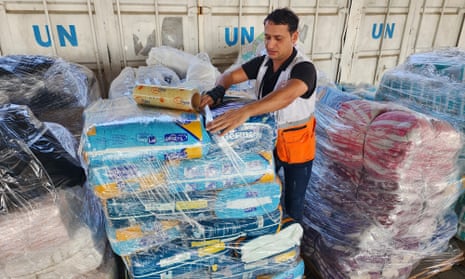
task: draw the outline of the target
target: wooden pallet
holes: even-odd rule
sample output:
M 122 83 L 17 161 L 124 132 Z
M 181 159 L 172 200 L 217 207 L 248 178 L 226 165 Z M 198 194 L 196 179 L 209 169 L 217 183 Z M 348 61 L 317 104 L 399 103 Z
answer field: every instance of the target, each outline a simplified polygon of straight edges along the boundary
M 456 265 L 461 264 L 465 266 L 465 258 L 464 254 L 465 246 L 465 242 L 463 242 L 454 238 L 450 242 L 448 249 L 444 252 L 436 256 L 428 258 L 423 259 L 418 265 L 412 272 L 409 279 L 429 279 L 439 274 L 447 271 L 452 269 Z M 305 267 L 305 275 L 307 279 L 322 279 L 317 267 L 314 265 L 310 259 L 304 257 Z

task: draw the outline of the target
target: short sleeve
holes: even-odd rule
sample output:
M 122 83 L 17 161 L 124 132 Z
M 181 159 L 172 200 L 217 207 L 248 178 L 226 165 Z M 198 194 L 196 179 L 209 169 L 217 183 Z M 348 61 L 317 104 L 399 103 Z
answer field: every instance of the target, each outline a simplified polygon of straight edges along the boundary
M 258 74 L 259 69 L 265 58 L 265 56 L 259 56 L 261 57 L 256 57 L 250 60 L 242 65 L 242 68 L 246 74 L 249 80 L 250 79 L 256 79 Z
M 305 98 L 309 98 L 312 94 L 315 89 L 317 80 L 317 75 L 316 70 L 314 66 L 311 62 L 303 62 L 296 64 L 291 71 L 290 79 L 298 79 L 304 81 L 308 88 L 308 90 L 305 94 L 300 97 Z

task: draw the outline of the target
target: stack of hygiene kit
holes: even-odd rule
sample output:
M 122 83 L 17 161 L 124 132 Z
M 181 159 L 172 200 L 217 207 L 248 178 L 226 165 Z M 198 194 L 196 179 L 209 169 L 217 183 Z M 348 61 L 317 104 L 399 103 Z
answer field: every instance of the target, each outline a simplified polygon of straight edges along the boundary
M 311 180 L 306 196 L 304 221 L 305 233 L 302 244 L 305 257 L 316 267 L 323 278 L 408 278 L 412 270 L 422 258 L 439 254 L 448 248 L 449 241 L 456 233 L 457 217 L 451 208 L 460 193 L 461 185 L 457 161 L 463 142 L 460 133 L 447 122 L 421 114 L 400 105 L 364 100 L 331 87 L 320 87 L 318 93 L 316 116 L 318 121 L 317 132 L 318 144 Z
M 85 125 L 82 144 L 82 154 L 87 163 L 90 183 L 95 195 L 99 197 L 105 211 L 107 234 L 114 252 L 121 255 L 131 278 L 258 278 L 280 278 L 303 275 L 304 265 L 300 257 L 300 241 L 303 231 L 300 225 L 291 221 L 284 223 L 280 206 L 281 185 L 275 175 L 272 154 L 275 136 L 275 124 L 273 115 L 267 114 L 251 118 L 245 123 L 221 138 L 206 132 L 204 116 L 196 111 L 200 96 L 197 90 L 171 86 L 131 84 L 132 96 L 119 95 L 96 103 L 85 111 Z M 244 104 L 243 100 L 232 100 L 212 110 L 213 117 Z

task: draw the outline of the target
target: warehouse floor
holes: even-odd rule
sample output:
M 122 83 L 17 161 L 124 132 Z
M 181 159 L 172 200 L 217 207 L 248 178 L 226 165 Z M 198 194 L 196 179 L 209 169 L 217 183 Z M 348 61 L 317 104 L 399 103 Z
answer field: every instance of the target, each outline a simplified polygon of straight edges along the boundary
M 451 267 L 449 266 L 447 270 L 444 270 L 435 275 L 431 277 L 424 276 L 414 277 L 410 278 L 421 279 L 465 279 L 465 260 L 462 260 Z M 316 273 L 314 268 L 306 260 L 306 270 L 305 279 L 321 279 L 318 273 Z M 465 242 L 454 238 L 452 241 L 459 247 L 460 247 L 463 252 L 462 256 L 465 255 Z
M 431 278 L 434 279 L 464 279 L 465 277 L 465 267 L 463 263 L 462 264 L 454 266 L 451 270 L 439 273 L 439 274 Z
M 451 269 L 440 273 L 432 278 L 433 279 L 464 279 L 465 277 L 465 260 L 463 260 L 458 264 L 454 265 Z M 465 253 L 465 242 L 458 240 L 457 239 L 457 243 L 464 253 Z

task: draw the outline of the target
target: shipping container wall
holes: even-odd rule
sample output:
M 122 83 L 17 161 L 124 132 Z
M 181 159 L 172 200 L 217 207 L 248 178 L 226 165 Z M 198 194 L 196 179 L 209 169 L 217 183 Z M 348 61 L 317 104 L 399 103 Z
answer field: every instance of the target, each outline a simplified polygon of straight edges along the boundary
M 117 32 L 119 35 L 119 49 L 122 54 L 118 56 L 122 60 L 114 62 L 121 64 L 121 67 L 145 64 L 144 63 L 151 48 L 163 45 L 174 47 L 190 53 L 196 53 L 198 50 L 198 32 L 197 15 L 198 13 L 196 1 L 190 0 L 165 1 L 141 0 L 136 1 L 130 0 L 117 0 L 113 2 L 113 8 L 112 13 L 117 22 Z
M 105 93 L 110 83 L 124 67 L 144 65 L 150 48 L 165 45 L 172 46 L 193 54 L 204 52 L 208 53 L 214 65 L 223 70 L 235 63 L 240 55 L 249 50 L 248 46 L 263 32 L 263 18 L 275 8 L 288 7 L 295 11 L 301 20 L 299 28 L 299 46 L 328 78 L 337 82 L 344 82 L 377 84 L 385 71 L 403 62 L 409 54 L 444 47 L 465 47 L 465 33 L 464 28 L 465 0 L 366 0 L 362 1 L 336 0 L 169 0 L 59 0 L 55 1 L 39 0 L 0 0 L 0 55 L 23 54 L 58 56 L 87 66 L 96 72 Z
M 404 62 L 406 57 L 411 54 L 417 52 L 431 51 L 432 49 L 444 47 L 464 47 L 463 38 L 463 28 L 465 0 L 372 0 L 370 1 L 353 1 L 350 10 L 346 35 L 343 48 L 338 81 L 359 83 L 363 82 L 377 84 L 386 70 Z
M 214 64 L 223 68 L 236 62 L 237 57 L 244 52 L 245 46 L 249 44 L 264 31 L 263 20 L 269 12 L 276 8 L 289 7 L 300 17 L 299 32 L 299 44 L 304 52 L 313 60 L 320 70 L 326 73 L 333 81 L 336 77 L 341 53 L 343 32 L 345 27 L 349 1 L 343 0 L 336 0 L 320 1 L 316 0 L 282 1 L 265 0 L 259 1 L 243 1 L 239 0 L 229 1 L 205 0 L 200 3 L 202 12 L 199 16 L 199 50 L 209 54 Z
M 85 65 L 95 71 L 103 89 L 102 92 L 106 92 L 111 82 L 125 66 L 135 66 L 144 65 L 150 48 L 162 45 L 169 45 L 193 53 L 198 52 L 197 3 L 193 0 L 162 1 L 152 0 L 125 1 L 97 0 L 63 0 L 59 1 L 32 0 L 28 1 L 0 1 L 0 55 L 21 54 L 59 56 L 65 59 Z
M 100 81 L 105 82 L 104 67 L 109 67 L 105 45 L 107 45 L 106 38 L 97 21 L 96 7 L 92 1 L 54 1 L 50 4 L 46 1 L 0 1 L 0 51 L 2 55 L 19 54 L 58 56 L 84 65 L 96 71 Z M 105 70 L 109 72 L 109 68 Z

